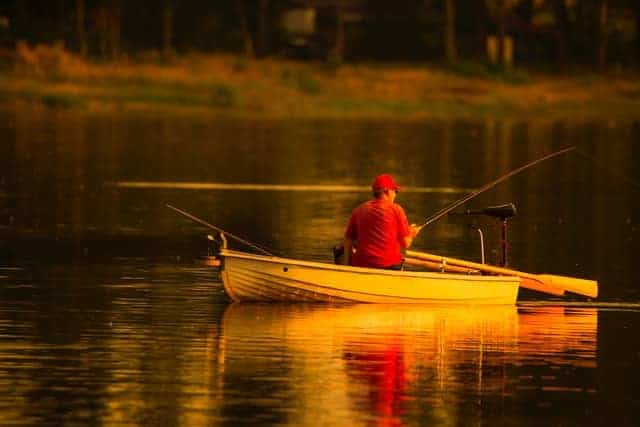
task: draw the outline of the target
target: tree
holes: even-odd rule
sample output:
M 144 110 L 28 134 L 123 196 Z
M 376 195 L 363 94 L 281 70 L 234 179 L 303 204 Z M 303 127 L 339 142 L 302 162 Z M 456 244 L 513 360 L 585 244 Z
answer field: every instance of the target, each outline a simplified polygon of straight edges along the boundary
M 245 0 L 236 0 L 236 6 L 240 27 L 244 42 L 245 55 L 250 58 L 254 58 L 254 50 L 253 41 L 250 32 L 247 18 L 246 13 Z
M 76 0 L 76 32 L 78 44 L 78 49 L 81 56 L 84 57 L 87 55 L 88 47 L 85 26 L 85 0 Z
M 608 0 L 598 0 L 597 15 L 597 37 L 596 58 L 598 71 L 603 72 L 606 70 L 607 62 L 608 20 L 609 10 Z
M 521 57 L 530 62 L 535 55 L 535 42 L 536 40 L 533 21 L 535 13 L 534 0 L 522 0 L 514 7 L 514 14 L 517 18 L 518 36 L 519 49 L 521 53 Z
M 445 14 L 446 12 L 445 28 L 446 58 L 449 63 L 455 63 L 457 59 L 456 30 L 456 19 L 455 0 L 446 0 L 446 7 Z
M 111 18 L 111 23 L 109 35 L 110 54 L 112 58 L 116 58 L 120 56 L 121 32 L 121 16 L 122 12 L 121 5 L 121 0 L 111 0 L 112 9 Z
M 498 46 L 498 63 L 503 63 L 505 55 L 506 31 L 507 4 L 507 0 L 497 0 L 497 24 Z
M 556 58 L 560 70 L 564 72 L 568 71 L 569 57 L 569 46 L 571 30 L 568 10 L 566 0 L 553 0 L 552 4 L 555 21 Z
M 640 1 L 636 1 L 634 4 L 634 10 L 636 18 L 636 40 L 635 53 L 636 63 L 640 64 Z
M 341 61 L 344 59 L 345 49 L 345 32 L 343 14 L 342 8 L 338 6 L 336 9 L 336 20 L 335 37 L 335 41 L 333 50 L 333 54 L 336 60 Z
M 163 14 L 162 18 L 163 26 L 162 24 L 163 42 L 163 53 L 165 58 L 169 58 L 173 53 L 174 21 L 174 9 L 172 0 L 164 0 Z
M 259 55 L 262 56 L 266 55 L 268 51 L 268 44 L 269 22 L 270 22 L 269 15 L 269 0 L 259 0 L 258 5 L 258 20 L 257 24 L 256 49 Z
M 109 0 L 103 2 L 93 10 L 91 15 L 93 16 L 99 44 L 99 53 L 104 60 L 108 58 L 115 59 L 120 55 L 121 10 L 121 0 Z
M 487 6 L 485 1 L 476 1 L 472 3 L 473 11 L 473 16 L 475 20 L 475 42 L 473 47 L 476 52 L 482 52 L 481 58 L 486 61 L 486 47 L 487 33 L 488 13 Z
M 507 24 L 511 10 L 518 0 L 485 0 L 488 9 L 495 20 L 497 36 L 497 53 L 496 55 L 498 64 L 506 65 L 505 60 L 506 60 L 507 36 Z

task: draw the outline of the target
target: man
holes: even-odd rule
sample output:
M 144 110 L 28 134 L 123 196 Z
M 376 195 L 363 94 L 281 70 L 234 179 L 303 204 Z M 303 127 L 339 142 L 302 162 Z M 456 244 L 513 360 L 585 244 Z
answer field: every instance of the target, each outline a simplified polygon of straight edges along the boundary
M 374 198 L 358 206 L 352 213 L 345 232 L 344 241 L 344 259 L 346 265 L 398 270 L 402 269 L 402 260 L 401 248 L 408 248 L 417 234 L 419 230 L 415 224 L 409 225 L 404 211 L 400 205 L 394 203 L 397 193 L 400 189 L 391 175 L 387 174 L 378 175 L 373 181 L 372 188 Z M 355 245 L 355 253 L 352 251 Z

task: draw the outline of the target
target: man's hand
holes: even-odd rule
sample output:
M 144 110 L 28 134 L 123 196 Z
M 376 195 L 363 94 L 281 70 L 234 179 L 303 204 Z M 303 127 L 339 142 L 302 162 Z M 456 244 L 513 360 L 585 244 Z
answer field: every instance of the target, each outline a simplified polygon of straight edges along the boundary
M 402 241 L 403 247 L 407 250 L 411 245 L 414 239 L 417 235 L 421 228 L 415 224 L 411 224 L 409 227 L 409 235 L 405 237 Z
M 344 265 L 351 265 L 351 259 L 353 252 L 353 240 L 345 237 L 344 240 L 343 244 L 344 250 Z
M 421 229 L 417 224 L 413 223 L 414 224 L 411 224 L 409 228 L 410 230 L 410 235 L 413 240 L 416 236 L 417 236 Z

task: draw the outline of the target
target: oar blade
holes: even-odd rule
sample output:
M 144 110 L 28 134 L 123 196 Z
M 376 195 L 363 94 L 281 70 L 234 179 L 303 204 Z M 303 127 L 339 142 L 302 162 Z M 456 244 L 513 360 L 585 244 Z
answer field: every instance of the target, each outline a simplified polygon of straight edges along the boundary
M 565 292 L 563 288 L 556 285 L 553 282 L 536 278 L 536 279 L 525 277 L 520 276 L 521 283 L 521 287 L 527 289 L 539 292 L 556 296 L 563 296 Z
M 546 282 L 563 289 L 566 291 L 585 296 L 595 298 L 598 296 L 598 285 L 597 281 L 569 277 L 544 274 L 537 275 Z

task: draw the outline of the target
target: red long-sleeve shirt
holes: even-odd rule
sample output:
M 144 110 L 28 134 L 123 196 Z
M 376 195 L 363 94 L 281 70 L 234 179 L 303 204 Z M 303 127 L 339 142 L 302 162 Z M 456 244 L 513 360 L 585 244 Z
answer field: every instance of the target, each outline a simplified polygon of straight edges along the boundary
M 357 242 L 355 252 L 350 263 L 354 266 L 384 268 L 398 264 L 402 261 L 401 248 L 405 246 L 404 239 L 411 234 L 406 215 L 402 207 L 388 200 L 380 199 L 374 199 L 361 204 L 353 211 L 345 232 L 345 237 Z

